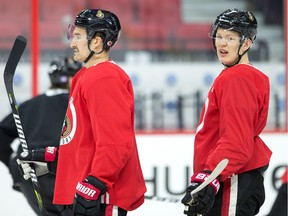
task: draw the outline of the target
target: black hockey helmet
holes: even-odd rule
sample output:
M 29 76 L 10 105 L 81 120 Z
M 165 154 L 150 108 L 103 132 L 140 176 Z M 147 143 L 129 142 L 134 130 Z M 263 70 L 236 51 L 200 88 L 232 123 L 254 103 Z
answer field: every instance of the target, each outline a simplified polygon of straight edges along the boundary
M 74 76 L 78 70 L 82 67 L 82 64 L 73 60 L 74 59 L 65 57 L 61 58 L 61 57 L 52 61 L 51 60 L 49 71 L 49 77 L 52 85 L 66 85 L 68 82 L 68 77 L 70 76 Z
M 214 44 L 214 40 L 218 27 L 220 27 L 224 29 L 231 30 L 235 31 L 239 33 L 242 39 L 241 43 L 246 38 L 248 38 L 252 40 L 253 43 L 256 38 L 257 30 L 257 21 L 254 15 L 250 11 L 235 9 L 229 9 L 218 15 L 210 31 L 209 36 L 213 38 L 213 42 Z
M 102 48 L 106 49 L 111 47 L 115 44 L 119 37 L 120 36 L 121 28 L 120 22 L 117 16 L 113 13 L 109 11 L 98 9 L 87 9 L 82 11 L 76 16 L 76 17 L 74 25 L 86 28 L 87 35 L 87 39 L 89 40 L 94 37 L 96 33 L 102 33 L 104 36 L 104 47 Z

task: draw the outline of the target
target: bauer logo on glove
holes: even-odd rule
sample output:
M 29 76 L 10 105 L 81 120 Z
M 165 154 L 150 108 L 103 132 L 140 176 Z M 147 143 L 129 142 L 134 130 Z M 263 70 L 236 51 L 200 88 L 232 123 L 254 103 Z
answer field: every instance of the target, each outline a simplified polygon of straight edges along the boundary
M 191 185 L 187 188 L 186 193 L 182 200 L 181 201 L 185 206 L 184 210 L 184 214 L 189 215 L 195 215 L 199 214 L 204 215 L 209 212 L 214 202 L 215 196 L 219 190 L 220 186 L 219 180 L 216 178 L 211 182 L 204 188 L 198 192 L 191 196 L 191 192 L 201 185 L 210 175 L 209 173 L 203 172 L 198 172 L 200 173 L 195 173 L 191 178 Z

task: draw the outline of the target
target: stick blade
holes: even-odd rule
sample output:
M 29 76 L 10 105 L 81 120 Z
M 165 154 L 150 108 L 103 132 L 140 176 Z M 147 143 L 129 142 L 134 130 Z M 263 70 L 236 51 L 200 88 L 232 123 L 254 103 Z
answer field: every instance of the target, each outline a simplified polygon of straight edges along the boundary
M 216 167 L 210 175 L 201 185 L 191 192 L 191 197 L 195 194 L 197 193 L 205 187 L 221 174 L 221 172 L 225 169 L 228 164 L 229 160 L 227 159 L 222 159 L 224 160 L 220 161 Z
M 27 40 L 24 36 L 20 35 L 18 35 L 15 40 L 12 48 L 9 55 L 4 71 L 4 78 L 5 80 L 9 79 L 13 79 L 14 74 L 17 66 L 23 53 L 25 49 L 27 44 Z

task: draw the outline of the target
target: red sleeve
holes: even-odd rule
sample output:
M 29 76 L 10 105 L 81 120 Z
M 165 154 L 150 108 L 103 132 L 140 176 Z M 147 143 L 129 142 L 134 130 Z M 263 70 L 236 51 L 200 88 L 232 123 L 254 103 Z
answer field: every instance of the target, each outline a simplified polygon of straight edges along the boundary
M 85 96 L 90 117 L 93 133 L 91 135 L 96 142 L 95 153 L 94 159 L 92 165 L 90 174 L 102 180 L 107 184 L 113 185 L 119 173 L 125 165 L 131 153 L 132 146 L 134 141 L 133 132 L 134 131 L 132 122 L 133 108 L 133 94 L 131 84 L 129 78 L 124 82 L 117 77 L 109 76 L 105 76 L 95 81 L 87 91 Z

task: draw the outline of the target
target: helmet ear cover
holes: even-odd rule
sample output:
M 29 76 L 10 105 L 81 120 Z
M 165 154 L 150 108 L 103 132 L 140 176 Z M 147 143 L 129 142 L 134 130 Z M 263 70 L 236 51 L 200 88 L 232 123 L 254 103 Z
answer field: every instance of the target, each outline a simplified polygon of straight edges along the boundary
M 107 38 L 105 32 L 106 32 L 105 30 L 101 31 L 103 30 L 95 31 L 96 30 L 86 28 L 87 40 L 89 41 L 93 38 L 97 36 L 101 38 L 103 42 L 103 49 L 107 51 L 113 46 L 113 42 L 111 40 L 107 41 Z

